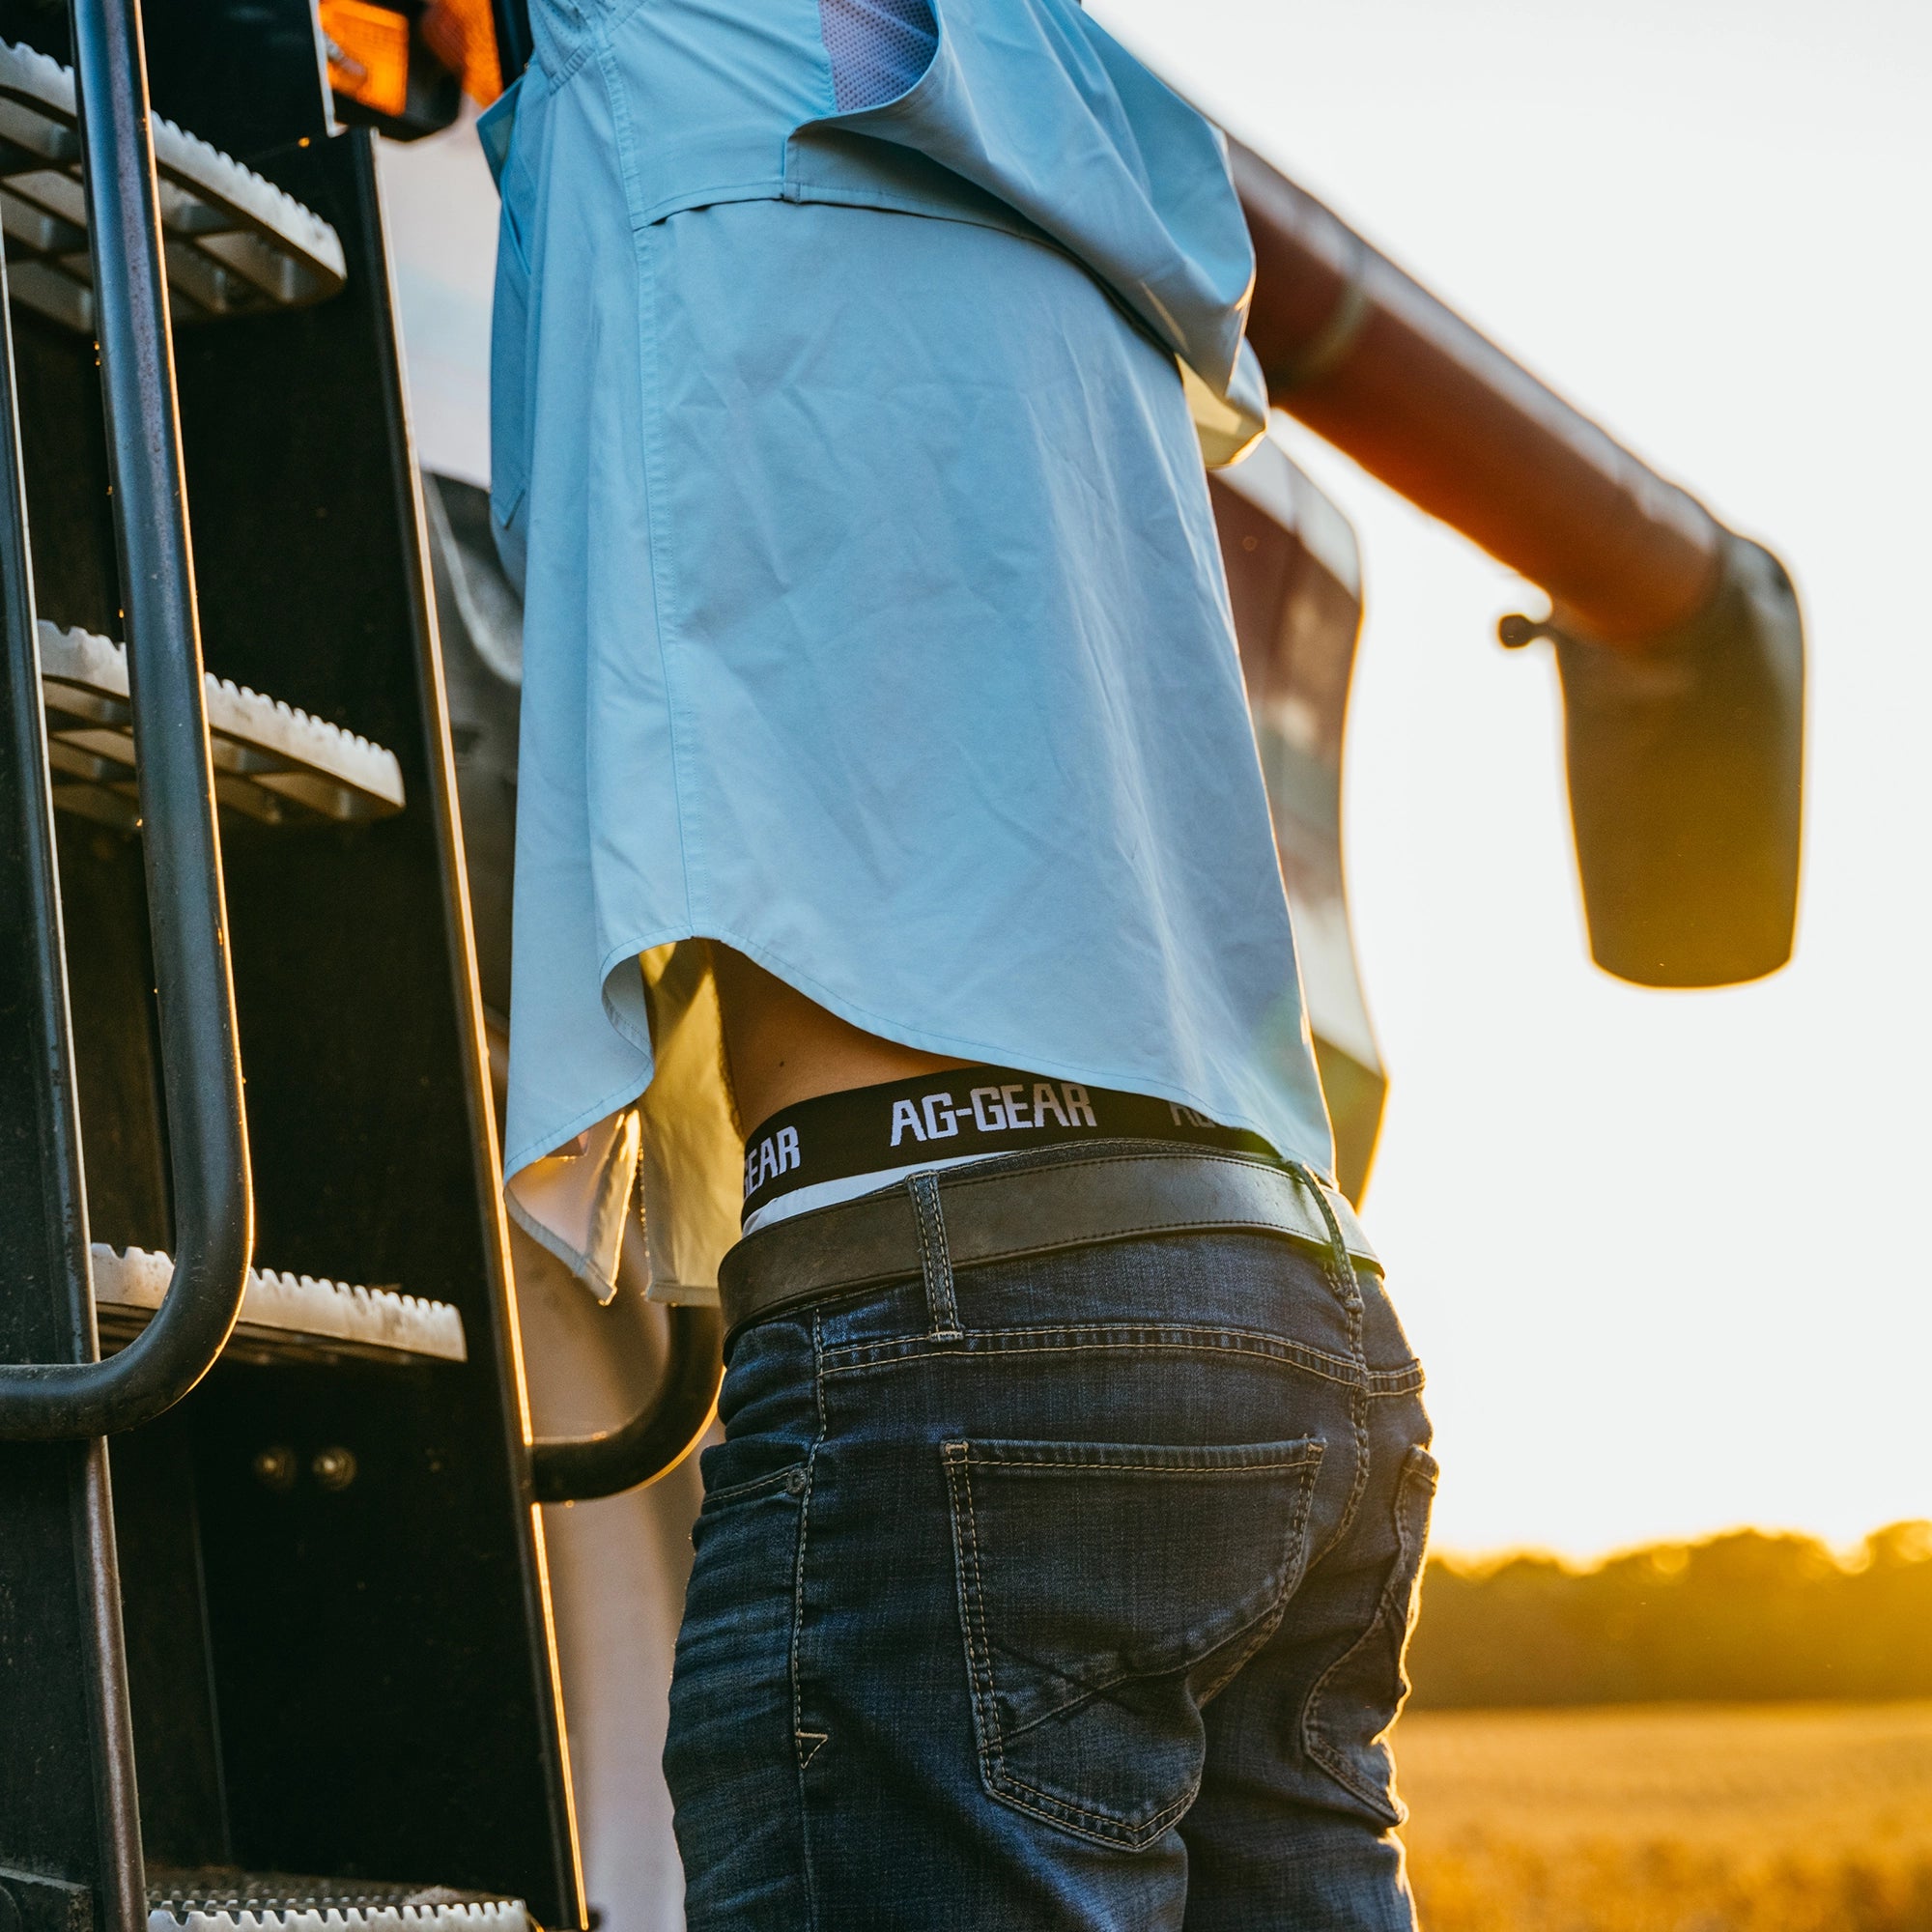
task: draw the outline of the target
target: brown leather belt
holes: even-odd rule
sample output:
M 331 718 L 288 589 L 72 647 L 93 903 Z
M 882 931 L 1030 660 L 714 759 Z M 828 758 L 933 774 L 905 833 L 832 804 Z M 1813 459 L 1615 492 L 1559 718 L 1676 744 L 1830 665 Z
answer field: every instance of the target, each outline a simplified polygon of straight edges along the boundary
M 1283 1165 L 1256 1157 L 1124 1139 L 1083 1148 L 1077 1155 L 1010 1156 L 934 1173 L 949 1257 L 954 1268 L 1102 1242 L 1187 1232 L 1254 1232 L 1275 1235 L 1328 1253 L 1335 1246 L 1317 1184 L 1352 1261 L 1380 1272 L 1380 1264 L 1345 1196 Z M 922 1273 L 921 1229 L 908 1181 L 878 1192 L 771 1223 L 733 1246 L 721 1264 L 720 1290 L 727 1340 L 749 1322 Z

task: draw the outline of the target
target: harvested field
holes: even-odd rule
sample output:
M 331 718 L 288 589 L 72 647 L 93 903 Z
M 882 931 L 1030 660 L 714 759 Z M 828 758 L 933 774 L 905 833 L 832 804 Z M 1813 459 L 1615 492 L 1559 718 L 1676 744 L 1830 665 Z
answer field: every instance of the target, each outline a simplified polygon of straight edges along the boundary
M 1932 1932 L 1932 1701 L 1861 1705 L 1641 1706 L 1410 1714 L 1397 1731 L 1403 1792 L 1413 1813 L 1406 1833 L 1425 1932 Z

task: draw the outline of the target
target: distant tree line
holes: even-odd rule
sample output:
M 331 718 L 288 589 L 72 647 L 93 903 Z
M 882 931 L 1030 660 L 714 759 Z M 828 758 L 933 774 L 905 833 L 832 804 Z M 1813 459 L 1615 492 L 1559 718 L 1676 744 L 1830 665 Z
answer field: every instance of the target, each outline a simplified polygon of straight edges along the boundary
M 1655 1545 L 1582 1570 L 1540 1554 L 1474 1565 L 1447 1557 L 1430 1560 L 1409 1663 L 1414 1707 L 1496 1707 L 1678 1700 L 1880 1699 L 1932 1696 L 1932 1522 L 1907 1522 L 1879 1531 L 1847 1562 L 1808 1537 L 1742 1531 L 1693 1545 Z

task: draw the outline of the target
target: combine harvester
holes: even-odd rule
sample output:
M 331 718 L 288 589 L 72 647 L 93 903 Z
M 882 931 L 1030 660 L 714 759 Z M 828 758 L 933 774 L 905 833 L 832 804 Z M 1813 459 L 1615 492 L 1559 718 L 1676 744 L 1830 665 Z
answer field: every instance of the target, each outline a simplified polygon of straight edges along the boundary
M 0 391 L 0 1932 L 320 1930 L 328 1912 L 381 1932 L 651 1931 L 679 1923 L 679 1885 L 656 1755 L 702 1435 L 719 1381 L 715 1312 L 651 1304 L 637 1267 L 605 1310 L 505 1224 L 493 1100 L 505 986 L 521 616 L 490 545 L 473 299 L 400 322 L 394 291 L 433 287 L 419 249 L 490 225 L 488 178 L 466 145 L 405 150 L 522 68 L 527 29 L 471 0 L 321 0 L 325 43 L 308 0 L 0 0 L 0 201 L 8 290 Z M 1552 639 L 1563 687 L 1571 806 L 1594 957 L 1647 985 L 1715 985 L 1771 973 L 1789 955 L 1798 878 L 1804 646 L 1793 590 L 1776 561 L 1643 466 L 1250 151 L 1233 152 L 1260 259 L 1251 334 L 1276 404 L 1549 593 L 1549 617 L 1505 621 L 1504 643 Z M 1339 829 L 1345 716 L 1362 599 L 1349 523 L 1270 440 L 1213 483 L 1244 664 L 1348 1188 L 1366 1182 L 1384 1090 L 1348 927 Z M 486 248 L 457 277 L 488 288 Z

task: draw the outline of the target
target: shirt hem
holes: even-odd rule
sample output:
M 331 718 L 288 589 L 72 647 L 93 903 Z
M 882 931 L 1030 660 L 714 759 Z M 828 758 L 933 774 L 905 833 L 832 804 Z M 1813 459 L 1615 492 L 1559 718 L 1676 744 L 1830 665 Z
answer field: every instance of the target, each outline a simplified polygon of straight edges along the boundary
M 574 1277 L 589 1286 L 601 1304 L 608 1305 L 618 1292 L 618 1285 L 587 1255 L 564 1239 L 546 1224 L 523 1208 L 513 1189 L 506 1183 L 502 1191 L 506 1210 L 510 1218 L 526 1236 L 566 1266 Z

